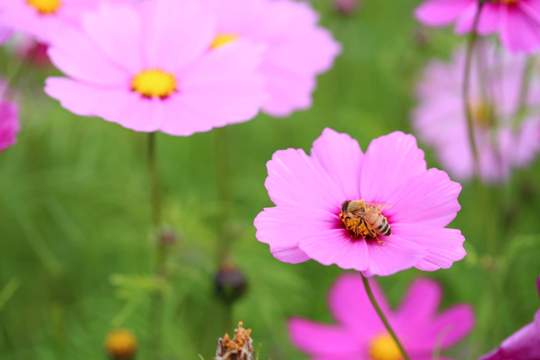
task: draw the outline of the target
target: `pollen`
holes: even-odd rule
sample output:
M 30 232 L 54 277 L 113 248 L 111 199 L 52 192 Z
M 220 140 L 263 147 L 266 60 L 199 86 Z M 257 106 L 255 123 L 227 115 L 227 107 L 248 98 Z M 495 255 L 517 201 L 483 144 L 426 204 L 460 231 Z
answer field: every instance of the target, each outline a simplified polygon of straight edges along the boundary
M 369 360 L 403 360 L 399 349 L 397 345 L 391 337 L 391 336 L 387 334 L 383 334 L 376 337 L 370 342 L 369 349 Z
M 62 5 L 62 1 L 60 0 L 27 0 L 27 4 L 32 7 L 39 13 L 45 15 L 53 14 L 57 12 L 61 7 Z
M 157 69 L 151 69 L 142 71 L 132 78 L 131 89 L 145 97 L 150 98 L 157 98 L 164 99 L 168 97 L 177 90 L 177 83 L 176 78 L 173 74 Z
M 216 49 L 232 43 L 238 39 L 238 36 L 233 34 L 220 34 L 215 37 L 210 46 L 211 49 Z

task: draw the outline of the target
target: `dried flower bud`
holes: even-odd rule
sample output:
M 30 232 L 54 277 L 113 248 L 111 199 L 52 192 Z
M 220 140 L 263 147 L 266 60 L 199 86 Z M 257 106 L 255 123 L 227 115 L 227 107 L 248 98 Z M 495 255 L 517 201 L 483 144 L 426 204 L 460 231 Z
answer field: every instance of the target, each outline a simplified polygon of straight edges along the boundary
M 167 228 L 160 230 L 159 236 L 159 240 L 161 245 L 166 246 L 170 246 L 174 245 L 177 241 L 178 237 L 176 233 L 173 229 Z
M 227 264 L 222 266 L 216 274 L 214 279 L 216 295 L 227 304 L 232 304 L 243 296 L 247 289 L 247 280 L 244 274 L 235 265 Z
M 353 14 L 355 10 L 359 7 L 359 0 L 335 0 L 334 2 L 334 6 L 337 11 L 343 15 L 349 15 Z
M 106 350 L 108 354 L 112 360 L 129 360 L 134 359 L 137 349 L 137 341 L 134 335 L 128 330 L 122 329 L 116 330 L 110 332 L 107 336 L 105 344 Z
M 416 44 L 419 48 L 424 48 L 428 46 L 430 42 L 430 37 L 426 28 L 424 27 L 418 27 L 414 30 L 413 37 Z
M 232 340 L 227 333 L 223 338 L 219 338 L 217 347 L 215 360 L 253 360 L 254 358 L 253 342 L 251 337 L 252 329 L 245 329 L 241 320 L 235 330 L 235 335 Z

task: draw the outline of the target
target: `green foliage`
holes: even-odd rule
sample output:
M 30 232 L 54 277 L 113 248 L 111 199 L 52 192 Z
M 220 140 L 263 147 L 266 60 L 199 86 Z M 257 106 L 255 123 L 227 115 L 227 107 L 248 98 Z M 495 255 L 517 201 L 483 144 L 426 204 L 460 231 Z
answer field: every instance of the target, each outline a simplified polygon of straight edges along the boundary
M 47 72 L 28 69 L 19 82 L 23 127 L 18 145 L 0 156 L 0 356 L 4 360 L 104 359 L 103 340 L 112 328 L 129 327 L 140 340 L 140 359 L 152 359 L 147 341 L 155 326 L 150 320 L 151 297 L 161 293 L 165 302 L 164 345 L 167 359 L 212 359 L 217 338 L 232 328 L 224 307 L 214 295 L 213 275 L 217 268 L 218 250 L 224 241 L 232 249 L 232 259 L 250 280 L 247 295 L 233 307 L 233 321 L 242 319 L 252 329 L 260 359 L 297 359 L 304 358 L 289 343 L 286 325 L 287 317 L 301 316 L 324 322 L 332 321 L 326 302 L 327 290 L 341 271 L 313 263 L 291 266 L 273 260 L 266 246 L 255 241 L 252 221 L 259 210 L 270 204 L 263 186 L 266 164 L 275 150 L 290 147 L 308 148 L 325 126 L 350 133 L 365 147 L 372 138 L 397 129 L 410 131 L 409 115 L 414 102 L 414 83 L 427 58 L 447 56 L 457 39 L 447 31 L 429 31 L 427 44 L 417 44 L 415 35 L 420 29 L 410 14 L 417 1 L 366 1 L 361 11 L 347 19 L 333 13 L 330 2 L 319 0 L 314 3 L 322 11 L 322 22 L 332 30 L 345 49 L 332 71 L 320 78 L 313 107 L 281 121 L 262 115 L 254 121 L 227 129 L 230 145 L 232 199 L 229 235 L 224 236 L 217 225 L 222 215 L 217 190 L 215 133 L 199 134 L 185 139 L 158 135 L 159 169 L 163 184 L 166 222 L 181 235 L 168 260 L 170 275 L 168 282 L 153 275 L 154 247 L 150 229 L 150 210 L 145 158 L 145 137 L 100 120 L 74 117 L 42 94 L 41 83 Z M 459 303 L 472 303 L 477 317 L 474 332 L 453 351 L 457 359 L 474 358 L 532 319 L 538 303 L 534 282 L 540 271 L 540 186 L 540 162 L 531 168 L 517 173 L 509 184 L 485 188 L 466 183 L 461 199 L 463 209 L 453 226 L 462 229 L 467 239 L 468 257 L 450 270 L 427 274 L 412 270 L 379 280 L 395 307 L 412 279 L 418 276 L 435 277 L 445 288 L 444 307 Z M 12 72 L 14 61 L 3 53 L 2 61 Z

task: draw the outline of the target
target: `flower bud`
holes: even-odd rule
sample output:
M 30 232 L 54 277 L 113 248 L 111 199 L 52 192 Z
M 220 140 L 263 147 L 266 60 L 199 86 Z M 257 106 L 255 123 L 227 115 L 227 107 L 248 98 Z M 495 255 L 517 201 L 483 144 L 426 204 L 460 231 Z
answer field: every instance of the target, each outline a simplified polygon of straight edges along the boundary
M 175 244 L 178 240 L 178 237 L 176 233 L 173 229 L 169 228 L 165 228 L 160 231 L 159 236 L 159 240 L 161 245 L 164 246 L 171 246 Z
M 251 329 L 245 329 L 241 320 L 235 330 L 235 335 L 232 340 L 227 333 L 221 338 L 219 338 L 217 347 L 215 360 L 251 360 L 255 359 L 251 335 L 252 331 Z
M 334 6 L 337 12 L 338 11 L 340 14 L 345 15 L 351 15 L 356 11 L 359 6 L 359 0 L 335 0 L 334 2 Z
M 105 348 L 111 360 L 130 360 L 134 359 L 137 349 L 137 341 L 134 335 L 130 331 L 123 329 L 119 329 L 110 332 L 107 336 L 105 344 Z
M 214 278 L 215 288 L 216 294 L 221 300 L 227 304 L 231 304 L 235 302 L 243 296 L 247 289 L 247 280 L 244 274 L 236 266 L 229 264 L 225 264 L 220 267 Z

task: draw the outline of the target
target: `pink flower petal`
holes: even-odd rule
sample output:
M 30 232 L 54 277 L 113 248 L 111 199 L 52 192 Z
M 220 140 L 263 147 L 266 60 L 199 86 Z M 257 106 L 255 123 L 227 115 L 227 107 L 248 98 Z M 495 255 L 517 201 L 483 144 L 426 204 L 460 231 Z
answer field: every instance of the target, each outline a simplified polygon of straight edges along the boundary
M 445 311 L 435 319 L 434 323 L 430 326 L 429 333 L 426 333 L 426 338 L 429 342 L 425 344 L 427 349 L 444 348 L 452 346 L 463 338 L 472 330 L 474 323 L 474 314 L 471 307 L 467 305 L 457 305 Z M 433 338 L 433 334 L 437 334 L 437 336 Z
M 506 48 L 513 52 L 525 52 L 530 53 L 540 48 L 540 22 L 525 14 L 521 8 L 513 7 L 504 7 L 502 10 L 501 29 L 501 39 Z
M 327 128 L 323 132 L 319 138 L 314 142 L 311 153 L 312 157 L 318 161 L 326 170 L 329 174 L 333 174 L 346 197 L 346 200 L 359 199 L 359 180 L 363 154 L 357 141 L 346 134 L 337 132 Z
M 208 3 L 198 0 L 159 0 L 149 3 L 147 7 L 142 9 L 143 22 L 148 24 L 145 33 L 144 54 L 147 67 L 159 67 L 167 71 L 175 72 L 193 61 L 209 48 L 215 34 L 215 18 L 208 13 Z
M 142 27 L 140 16 L 135 6 L 128 6 L 112 5 L 105 3 L 94 12 L 83 15 L 82 23 L 85 30 L 103 53 L 119 67 L 125 67 L 134 74 L 143 69 L 142 56 L 142 45 L 141 41 Z
M 339 213 L 339 209 L 345 197 L 340 188 L 329 176 L 319 163 L 307 156 L 303 150 L 293 149 L 275 151 L 271 161 L 267 162 L 268 176 L 265 185 L 272 200 L 277 206 L 297 206 L 304 209 L 309 203 L 309 207 L 315 208 L 329 212 L 335 217 Z
M 392 224 L 393 237 L 396 235 L 414 243 L 426 251 L 425 257 L 414 266 L 421 270 L 428 271 L 433 271 L 442 268 L 449 268 L 454 262 L 462 259 L 466 254 L 463 246 L 464 238 L 459 230 L 414 224 Z
M 333 223 L 328 221 L 328 214 L 324 212 L 318 212 L 313 209 L 304 209 L 292 208 L 285 206 L 279 206 L 281 207 L 267 208 L 256 217 L 254 224 L 257 230 L 257 239 L 262 242 L 269 244 L 273 255 L 280 260 L 289 263 L 297 263 L 306 261 L 309 259 L 305 253 L 298 248 L 298 244 L 302 238 L 328 230 L 333 226 Z
M 375 139 L 371 142 L 365 154 L 360 182 L 361 197 L 366 201 L 384 204 L 393 191 L 394 191 L 411 178 L 426 171 L 426 164 L 424 158 L 424 153 L 418 148 L 414 137 L 400 132 L 395 132 Z
M 124 69 L 108 60 L 94 43 L 89 38 L 79 31 L 74 29 L 66 28 L 61 32 L 57 33 L 54 37 L 48 53 L 51 60 L 58 68 L 71 77 L 91 84 L 125 86 L 126 90 L 129 90 L 131 75 Z
M 330 291 L 329 296 L 329 304 L 333 315 L 336 320 L 347 328 L 351 330 L 360 338 L 367 342 L 384 331 L 384 326 L 374 309 L 364 289 L 361 276 L 354 274 L 346 274 L 339 277 Z M 377 300 L 383 311 L 386 315 L 391 316 L 390 308 L 377 282 L 371 279 L 370 284 Z
M 299 240 L 299 248 L 307 254 L 311 258 L 319 262 L 324 265 L 330 265 L 335 264 L 343 269 L 352 269 L 360 271 L 364 271 L 368 268 L 368 263 L 371 259 L 368 256 L 368 249 L 365 241 L 361 240 L 357 241 L 352 241 L 347 233 L 342 229 L 329 229 L 331 230 L 322 231 Z
M 391 223 L 421 223 L 436 226 L 446 226 L 453 220 L 460 209 L 460 206 L 457 200 L 461 189 L 461 185 L 455 182 L 451 181 L 446 173 L 437 169 L 429 169 L 428 171 L 411 179 L 391 196 L 388 202 L 392 206 L 384 213 L 391 218 Z
M 289 332 L 292 342 L 300 349 L 310 354 L 317 355 L 329 354 L 333 356 L 345 355 L 353 353 L 358 353 L 361 348 L 361 344 L 358 338 L 340 327 L 335 326 L 318 324 L 310 321 L 297 318 L 294 318 L 289 321 Z
M 425 249 L 411 241 L 402 237 L 393 234 L 392 236 L 386 238 L 382 244 L 371 244 L 368 246 L 369 262 L 369 267 L 364 273 L 368 276 L 376 275 L 383 276 L 387 276 L 412 267 L 426 255 Z
M 471 0 L 427 0 L 415 10 L 415 15 L 418 20 L 427 25 L 434 26 L 442 26 L 450 24 L 457 19 L 457 18 L 471 2 Z
M 441 288 L 435 281 L 425 278 L 427 279 L 419 279 L 415 280 L 408 290 L 405 298 L 402 302 L 397 313 L 400 322 L 411 327 L 418 326 L 424 326 L 430 322 L 435 316 L 441 297 Z

